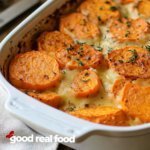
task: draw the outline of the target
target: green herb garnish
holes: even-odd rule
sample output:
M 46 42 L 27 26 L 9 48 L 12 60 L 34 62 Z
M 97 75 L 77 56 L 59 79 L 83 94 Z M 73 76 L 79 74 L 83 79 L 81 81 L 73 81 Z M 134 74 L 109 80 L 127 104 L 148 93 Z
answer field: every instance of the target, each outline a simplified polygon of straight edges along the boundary
M 102 10 L 103 5 L 102 7 L 101 5 L 100 10 Z
M 109 48 L 108 46 L 108 55 L 112 50 L 113 52 L 113 48 Z
M 103 39 L 106 39 L 106 35 L 104 35 Z
M 150 54 L 148 54 L 148 55 L 150 59 Z
M 126 32 L 125 37 L 128 37 L 130 33 L 130 31 L 126 31 L 127 33 Z
M 132 22 L 128 21 L 127 22 L 127 27 L 130 27 L 130 23 Z
M 73 111 L 75 109 L 73 108 L 66 108 L 70 111 Z
M 72 51 L 74 49 L 70 43 L 70 47 L 65 49 L 69 52 L 70 49 Z
M 150 53 L 150 45 L 146 45 L 145 47 Z
M 113 6 L 112 5 L 109 9 L 109 10 L 114 11 L 118 10 L 117 9 L 117 7 Z
M 86 82 L 90 80 L 91 79 L 86 79 L 88 80 L 81 80 L 82 82 Z
M 139 5 L 134 5 L 134 8 L 137 8 L 138 6 Z
M 86 22 L 84 18 L 83 21 L 84 25 L 86 25 Z
M 88 71 L 87 73 L 86 71 L 85 76 L 88 75 Z
M 65 71 L 63 69 L 62 73 L 65 74 Z
M 92 58 L 88 57 L 87 56 L 87 60 L 90 60 Z
M 126 16 L 123 17 L 126 19 L 128 19 L 128 17 Z
M 83 62 L 81 61 L 79 61 L 78 65 L 84 66 Z
M 123 63 L 123 61 L 121 60 L 118 61 L 121 63 Z
M 68 55 L 67 58 L 70 58 L 70 55 Z
M 118 21 L 122 23 L 123 23 L 120 17 L 118 20 Z
M 85 44 L 86 43 L 81 43 L 78 53 L 79 55 L 81 51 L 82 53 L 83 47 L 82 48 L 83 44 Z
M 105 1 L 106 4 L 110 4 L 110 2 L 109 1 Z
M 79 61 L 79 58 L 75 58 L 75 60 Z
M 100 16 L 97 16 L 98 21 L 102 20 L 101 19 Z
M 102 46 L 101 48 L 99 43 L 99 46 L 96 47 L 98 48 L 97 51 L 101 52 L 103 50 Z
M 24 91 L 24 93 L 28 94 L 28 91 Z
M 127 50 L 133 53 L 133 56 L 129 57 L 129 61 L 127 61 L 133 63 L 138 56 L 135 50 L 135 49 L 131 50 Z

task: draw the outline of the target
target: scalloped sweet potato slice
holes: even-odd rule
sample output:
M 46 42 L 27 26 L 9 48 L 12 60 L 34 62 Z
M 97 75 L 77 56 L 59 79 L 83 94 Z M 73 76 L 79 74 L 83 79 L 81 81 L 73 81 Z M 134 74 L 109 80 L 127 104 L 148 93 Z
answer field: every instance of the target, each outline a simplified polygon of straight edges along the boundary
M 94 23 L 88 20 L 88 18 L 84 15 L 80 13 L 73 13 L 68 15 L 62 16 L 61 15 L 59 26 L 59 30 L 64 33 L 67 34 L 68 34 L 67 29 L 72 35 L 73 33 L 75 38 L 80 38 L 84 39 L 89 38 L 96 38 L 100 37 L 101 33 L 99 27 Z
M 85 44 L 81 43 L 83 44 L 76 44 L 72 46 L 71 44 L 69 48 L 63 48 L 58 51 L 55 53 L 55 57 L 59 64 L 61 69 L 67 67 L 72 70 L 73 69 L 89 69 L 90 67 L 95 68 L 96 68 L 101 65 L 103 58 L 102 53 L 95 50 L 92 46 Z
M 34 92 L 23 89 L 19 89 L 19 90 L 32 97 L 33 98 L 34 98 L 39 101 L 53 107 L 58 108 L 60 104 L 60 101 L 61 97 L 57 94 L 52 93 L 40 92 Z
M 116 97 L 124 86 L 126 82 L 127 81 L 123 78 L 116 80 L 114 84 L 113 83 L 112 92 L 114 96 L 115 97 Z
M 137 0 L 116 0 L 118 1 L 122 4 L 127 4 L 135 2 Z
M 94 71 L 90 70 L 86 70 L 82 72 L 77 75 L 73 81 L 72 85 L 71 83 L 71 87 L 73 94 L 77 97 L 89 97 L 94 96 L 99 92 L 100 88 L 101 82 L 98 76 Z
M 111 107 L 96 107 L 94 108 L 86 108 L 73 111 L 67 111 L 68 114 L 75 116 L 79 118 L 83 118 L 82 119 L 96 123 L 108 125 L 119 126 L 129 126 L 128 120 L 126 115 L 122 109 Z
M 114 20 L 111 24 L 109 28 L 110 33 L 112 33 L 112 38 L 119 41 L 119 42 L 130 41 L 135 41 L 139 40 L 139 36 L 141 36 L 141 35 L 146 33 L 150 33 L 150 24 L 148 22 L 141 18 L 135 20 L 131 19 L 128 19 L 122 18 L 121 21 L 117 20 Z
M 146 87 L 145 86 L 141 86 L 129 83 L 126 83 L 123 92 L 123 96 L 121 102 L 121 103 L 123 110 L 133 118 L 139 117 L 139 118 L 143 123 L 150 122 L 150 86 Z
M 127 47 L 115 50 L 110 52 L 108 56 L 109 62 L 109 64 L 110 68 L 114 69 L 117 73 L 123 76 L 134 79 L 139 78 L 147 79 L 150 78 L 150 60 L 148 55 L 148 51 L 147 50 L 140 47 L 136 47 L 130 46 L 128 47 Z
M 12 84 L 18 88 L 28 89 L 37 90 L 43 90 L 48 88 L 54 86 L 59 79 L 60 79 L 60 75 L 59 66 L 56 60 L 52 57 L 46 54 L 36 51 L 32 51 L 23 54 L 19 54 L 12 60 L 10 65 L 9 68 L 9 79 Z
M 150 11 L 149 7 L 150 5 L 150 1 L 148 0 L 142 0 L 138 2 L 137 9 L 140 14 L 143 14 L 147 16 L 150 16 Z
M 101 24 L 108 22 L 109 20 L 115 18 L 119 18 L 120 16 L 120 12 L 117 7 L 115 3 L 111 0 L 88 0 L 84 2 L 78 7 L 78 11 L 83 14 L 87 16 L 88 16 L 89 20 L 93 21 L 94 23 Z
M 63 47 L 69 46 L 71 43 L 73 46 L 74 42 L 68 35 L 67 35 L 58 31 L 54 31 L 50 32 L 46 31 L 44 32 L 43 32 L 37 40 L 38 46 L 38 51 L 40 51 L 50 55 L 53 56 L 56 51 Z

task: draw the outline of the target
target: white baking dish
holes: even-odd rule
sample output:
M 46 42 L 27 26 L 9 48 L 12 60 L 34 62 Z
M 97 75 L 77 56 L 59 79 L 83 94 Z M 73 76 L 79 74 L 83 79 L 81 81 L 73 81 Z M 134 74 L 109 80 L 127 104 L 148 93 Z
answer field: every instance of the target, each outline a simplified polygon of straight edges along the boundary
M 62 136 L 69 136 L 75 135 L 76 139 L 76 144 L 68 143 L 64 143 L 64 144 L 76 149 L 87 150 L 138 150 L 150 150 L 150 123 L 137 126 L 127 127 L 118 127 L 102 125 L 97 124 L 80 119 L 69 115 L 42 103 L 24 94 L 15 88 L 7 81 L 8 69 L 10 62 L 18 52 L 22 52 L 29 51 L 30 48 L 35 49 L 34 42 L 37 37 L 42 31 L 47 30 L 53 30 L 57 28 L 58 22 L 58 18 L 60 14 L 64 14 L 73 11 L 79 1 L 77 0 L 49 0 L 45 3 L 31 15 L 26 19 L 9 34 L 2 42 L 0 46 L 0 80 L 8 92 L 9 96 L 5 106 L 6 108 L 12 115 L 21 120 L 26 124 L 38 132 L 44 135 L 48 135 L 50 134 Z

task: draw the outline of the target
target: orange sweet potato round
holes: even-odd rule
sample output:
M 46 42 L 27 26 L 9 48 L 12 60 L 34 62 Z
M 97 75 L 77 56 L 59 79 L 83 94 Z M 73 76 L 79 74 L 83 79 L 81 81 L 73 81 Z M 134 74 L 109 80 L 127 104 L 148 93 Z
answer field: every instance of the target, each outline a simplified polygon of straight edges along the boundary
M 108 56 L 109 62 L 109 64 L 110 68 L 114 69 L 117 73 L 121 75 L 126 77 L 135 79 L 138 78 L 143 78 L 145 79 L 150 78 L 150 60 L 148 55 L 148 51 L 147 50 L 143 48 L 130 46 L 131 47 L 127 47 L 116 50 L 110 52 Z
M 90 67 L 95 68 L 96 68 L 101 65 L 103 59 L 102 54 L 103 53 L 99 52 L 92 47 L 92 46 L 85 44 L 81 43 L 83 44 L 76 44 L 72 46 L 71 44 L 69 48 L 63 48 L 58 51 L 55 53 L 55 57 L 59 64 L 61 69 L 68 67 L 70 69 L 89 69 Z
M 12 61 L 9 68 L 9 79 L 12 84 L 18 88 L 29 89 L 39 90 L 43 90 L 50 87 L 54 86 L 59 79 L 60 77 L 59 66 L 56 60 L 50 56 L 46 54 L 36 51 L 32 51 L 22 54 L 18 54 Z
M 123 78 L 116 80 L 114 84 L 113 83 L 112 92 L 115 98 L 119 93 L 119 92 L 124 86 L 126 82 L 127 81 Z
M 69 46 L 71 43 L 73 46 L 74 42 L 68 35 L 67 35 L 58 31 L 54 31 L 50 32 L 46 31 L 44 32 L 43 32 L 37 40 L 38 46 L 38 51 L 40 51 L 50 55 L 53 56 L 56 51 L 63 47 Z
M 19 90 L 32 97 L 33 98 L 34 98 L 39 101 L 53 107 L 58 108 L 60 104 L 60 100 L 61 98 L 58 94 L 43 92 L 36 92 L 30 91 L 23 89 L 19 89 Z
M 122 109 L 111 107 L 97 107 L 93 108 L 87 108 L 81 109 L 74 111 L 71 112 L 67 111 L 68 114 L 75 116 L 79 118 L 86 119 L 84 120 L 90 121 L 96 123 L 108 125 L 119 126 L 129 126 L 128 120 L 126 115 Z
M 124 88 L 122 100 L 121 102 L 123 110 L 133 118 L 139 117 L 139 118 L 143 123 L 150 122 L 150 87 L 141 86 L 129 83 L 126 83 Z
M 73 13 L 65 16 L 63 16 L 60 18 L 59 29 L 60 31 L 67 34 L 66 30 L 68 30 L 72 35 L 73 33 L 75 38 L 84 38 L 82 39 L 91 38 L 96 38 L 100 37 L 100 30 L 98 26 L 92 22 L 88 20 L 88 18 L 84 15 L 80 13 Z
M 123 18 L 119 21 L 120 20 L 114 20 L 111 24 L 109 28 L 109 30 L 112 34 L 113 37 L 112 38 L 119 41 L 119 42 L 130 41 L 135 41 L 139 40 L 139 36 L 141 36 L 141 35 L 146 33 L 150 33 L 150 24 L 143 19 L 141 18 L 135 20 L 131 19 L 127 19 Z
M 127 4 L 135 2 L 137 0 L 116 0 L 118 1 L 122 4 Z
M 72 84 L 71 87 L 72 90 L 74 95 L 77 97 L 85 97 L 94 96 L 99 92 L 101 83 L 99 78 L 97 74 L 94 71 L 90 70 L 86 70 L 82 72 L 77 75 Z
M 87 16 L 88 16 L 89 20 L 90 20 L 98 24 L 102 24 L 108 22 L 110 19 L 115 18 L 119 18 L 120 16 L 120 12 L 117 7 L 115 3 L 111 0 L 88 0 L 84 2 L 78 7 L 78 11 L 83 14 Z
M 143 14 L 147 16 L 150 16 L 150 11 L 149 7 L 150 5 L 150 1 L 148 0 L 142 0 L 138 2 L 138 6 L 137 9 L 140 14 Z

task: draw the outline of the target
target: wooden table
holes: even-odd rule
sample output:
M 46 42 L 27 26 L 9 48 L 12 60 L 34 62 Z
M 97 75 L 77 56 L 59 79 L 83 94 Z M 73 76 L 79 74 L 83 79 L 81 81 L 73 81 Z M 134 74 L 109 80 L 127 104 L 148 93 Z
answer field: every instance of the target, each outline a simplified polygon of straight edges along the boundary
M 22 14 L 18 17 L 9 23 L 5 26 L 0 29 L 0 43 L 14 28 L 28 16 L 43 3 L 39 3 L 41 4 L 38 4 L 34 6 L 30 9 L 26 11 L 26 12 Z M 61 144 L 60 143 L 57 150 L 72 150 L 74 149 L 65 146 Z M 42 0 L 44 1 L 46 0 Z

